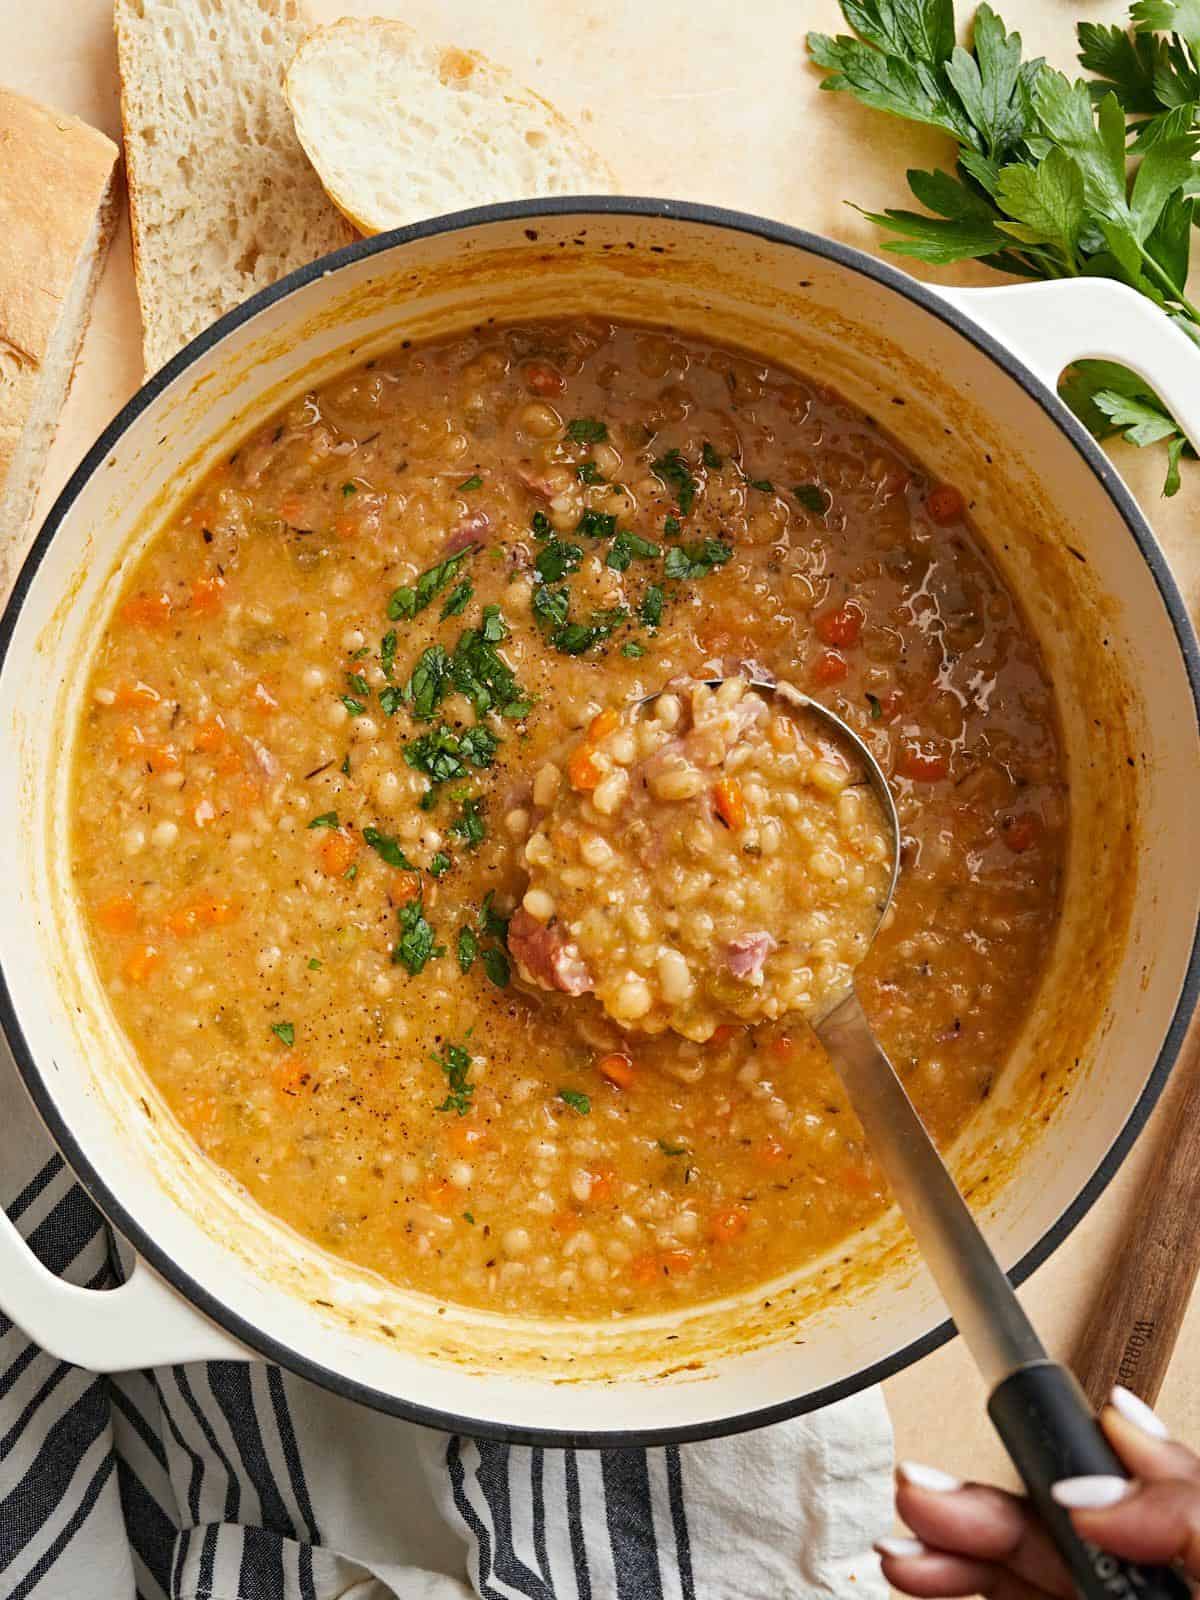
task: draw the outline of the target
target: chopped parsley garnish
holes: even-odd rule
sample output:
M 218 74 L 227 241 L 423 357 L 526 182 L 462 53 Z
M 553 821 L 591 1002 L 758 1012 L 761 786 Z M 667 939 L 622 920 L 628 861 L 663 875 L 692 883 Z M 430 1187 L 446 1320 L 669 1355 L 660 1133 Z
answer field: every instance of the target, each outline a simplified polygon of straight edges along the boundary
M 499 643 L 508 637 L 508 627 L 498 604 L 489 604 L 484 606 L 482 614 L 482 623 L 479 631 L 486 643 Z
M 558 628 L 550 636 L 550 641 L 560 653 L 575 656 L 582 655 L 595 644 L 609 637 L 626 618 L 628 614 L 624 607 L 593 611 L 588 622 L 569 622 Z
M 569 592 L 567 588 L 552 589 L 545 585 L 540 585 L 533 593 L 531 607 L 533 614 L 538 621 L 549 626 L 558 626 L 565 622 L 569 611 Z
M 494 709 L 507 718 L 519 718 L 527 715 L 532 703 L 520 687 L 512 670 L 495 649 L 494 639 L 504 637 L 507 630 L 497 607 L 487 607 L 484 611 L 484 628 L 464 631 L 455 647 L 451 668 L 454 686 L 470 700 L 478 718 Z
M 462 614 L 474 593 L 473 585 L 469 579 L 464 579 L 457 584 L 444 603 L 440 613 L 440 619 L 445 620 L 449 617 Z
M 339 820 L 337 811 L 332 810 L 315 816 L 307 825 L 308 829 L 329 828 L 339 828 Z
M 677 448 L 673 448 L 651 463 L 651 470 L 674 491 L 676 501 L 683 516 L 689 515 L 693 507 L 698 485 L 681 451 Z
M 462 838 L 467 849 L 474 851 L 481 845 L 487 835 L 487 829 L 482 815 L 483 801 L 477 797 L 465 799 L 462 803 L 462 815 L 449 825 L 448 832 L 454 836 Z
M 419 975 L 429 960 L 444 954 L 444 947 L 436 945 L 433 929 L 424 916 L 423 902 L 418 899 L 408 902 L 399 908 L 400 939 L 391 952 L 393 964 L 404 966 L 411 976 Z
M 667 516 L 664 520 L 663 529 L 665 537 L 676 537 L 682 532 L 682 525 L 679 519 L 673 516 Z
M 394 684 L 385 686 L 380 692 L 379 697 L 380 708 L 386 716 L 391 717 L 398 711 L 404 702 L 405 692 L 403 688 Z
M 747 478 L 746 481 L 749 487 L 764 493 L 774 493 L 774 486 L 772 481 L 767 479 L 757 479 Z
M 463 732 L 460 738 L 461 751 L 475 768 L 484 769 L 492 765 L 496 749 L 500 741 L 486 726 L 477 725 Z
M 459 931 L 457 943 L 457 957 L 460 970 L 465 976 L 470 970 L 478 953 L 478 940 L 476 934 L 470 927 L 464 926 Z
M 467 772 L 460 737 L 443 723 L 403 747 L 404 758 L 409 766 L 424 773 L 436 784 L 465 776 Z
M 470 1224 L 474 1225 L 476 1220 L 473 1214 L 469 1211 L 465 1211 L 461 1214 L 462 1218 Z
M 482 902 L 479 915 L 479 928 L 484 935 L 496 938 L 507 946 L 509 919 L 502 916 L 494 909 L 494 890 L 487 893 Z
M 563 1088 L 559 1090 L 559 1097 L 563 1102 L 580 1116 L 586 1116 L 590 1114 L 590 1098 L 585 1094 L 575 1090 Z
M 702 448 L 702 462 L 705 468 L 715 471 L 721 469 L 723 465 L 723 459 L 709 441 L 704 441 Z
M 579 481 L 587 486 L 594 486 L 606 482 L 593 461 L 588 460 L 576 469 Z
M 309 959 L 307 966 L 309 971 L 318 971 L 323 969 L 323 962 L 319 959 L 314 957 Z
M 360 716 L 365 714 L 367 708 L 363 702 L 349 695 L 341 695 L 341 702 L 352 716 Z
M 616 514 L 603 513 L 587 508 L 582 514 L 576 529 L 576 534 L 596 538 L 610 538 L 615 534 L 617 521 Z
M 472 1087 L 468 1080 L 471 1061 L 468 1051 L 461 1046 L 447 1043 L 441 1055 L 432 1054 L 431 1059 L 445 1073 L 449 1091 L 444 1101 L 437 1106 L 437 1111 L 453 1111 L 462 1117 L 471 1109 Z
M 663 590 L 657 585 L 650 585 L 643 595 L 639 609 L 640 618 L 649 627 L 656 628 L 660 625 L 663 611 L 664 599 Z
M 828 492 L 815 483 L 807 483 L 794 486 L 792 492 L 796 500 L 806 509 L 818 515 L 824 515 L 828 510 L 832 502 Z
M 347 674 L 347 686 L 353 694 L 369 699 L 371 694 L 371 688 L 366 678 L 359 674 Z
M 480 489 L 483 485 L 483 478 L 477 474 L 473 474 L 457 486 L 456 492 L 468 492 Z
M 629 640 L 621 648 L 621 654 L 626 657 L 633 659 L 638 659 L 644 656 L 646 652 L 646 647 L 637 640 Z
M 485 973 L 493 984 L 500 989 L 507 987 L 511 976 L 509 958 L 503 949 L 493 946 L 483 950 L 481 960 Z
M 352 482 L 348 482 L 342 483 L 341 490 L 343 497 L 348 497 L 358 492 L 358 486 Z
M 357 878 L 358 874 L 359 868 L 357 863 L 352 863 L 347 869 L 343 875 L 344 879 L 352 882 Z
M 455 579 L 462 565 L 480 546 L 472 545 L 420 573 L 415 586 L 402 586 L 393 592 L 387 604 L 387 615 L 393 621 L 410 619 L 427 607 L 441 590 Z
M 393 674 L 395 657 L 397 648 L 397 635 L 395 629 L 388 631 L 381 640 L 380 653 L 380 665 L 386 677 L 390 679 Z
M 441 644 L 433 644 L 422 652 L 404 689 L 403 697 L 410 705 L 414 716 L 421 721 L 431 720 L 450 683 L 452 675 L 451 659 Z
M 609 550 L 605 564 L 611 569 L 622 572 L 628 569 L 634 558 L 647 559 L 656 559 L 661 553 L 661 546 L 623 529 L 615 538 Z
M 544 583 L 556 582 L 567 574 L 576 570 L 582 560 L 583 552 L 580 546 L 565 542 L 555 537 L 549 540 L 536 558 L 535 567 L 539 576 Z
M 286 1048 L 293 1048 L 295 1040 L 295 1028 L 292 1022 L 282 1022 L 271 1025 L 270 1030 Z
M 573 419 L 566 426 L 567 437 L 577 443 L 596 443 L 605 441 L 609 435 L 606 424 L 598 419 L 582 417 Z
M 351 776 L 351 766 L 349 752 L 344 757 L 340 770 L 345 776 Z
M 396 869 L 408 872 L 415 872 L 419 870 L 410 862 L 396 839 L 381 832 L 375 828 L 369 826 L 362 829 L 363 841 L 381 857 L 386 864 Z
M 717 566 L 727 562 L 733 554 L 732 547 L 722 541 L 709 539 L 691 544 L 671 547 L 667 552 L 663 570 L 668 578 L 683 580 L 704 578 Z
M 689 1147 L 684 1144 L 673 1145 L 660 1137 L 657 1141 L 658 1147 L 663 1154 L 672 1157 L 689 1154 Z
M 437 851 L 431 859 L 427 868 L 429 875 L 436 879 L 441 878 L 451 869 L 452 863 L 450 856 L 445 851 Z
M 358 661 L 368 658 L 370 654 L 370 647 L 365 645 L 353 651 L 350 657 L 351 661 Z
M 544 512 L 538 510 L 533 513 L 531 519 L 531 528 L 535 536 L 539 538 L 549 538 L 552 532 L 551 524 Z
M 865 696 L 870 708 L 870 714 L 873 721 L 881 720 L 883 713 L 882 703 L 879 697 L 868 691 Z

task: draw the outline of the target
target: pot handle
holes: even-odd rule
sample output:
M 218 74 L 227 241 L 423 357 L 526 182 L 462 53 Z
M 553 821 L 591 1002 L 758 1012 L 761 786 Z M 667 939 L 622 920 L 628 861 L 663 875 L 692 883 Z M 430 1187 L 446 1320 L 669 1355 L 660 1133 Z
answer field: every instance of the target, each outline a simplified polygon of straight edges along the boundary
M 7 1215 L 0 1209 L 0 1307 L 37 1345 L 58 1359 L 99 1373 L 194 1361 L 258 1358 L 198 1311 L 138 1257 L 126 1283 L 109 1290 L 91 1290 L 62 1281 L 39 1261 Z
M 1101 277 L 969 289 L 937 289 L 941 296 L 1009 348 L 1054 392 L 1062 370 L 1076 359 L 1095 358 L 1116 361 L 1144 377 L 1172 412 L 1193 446 L 1200 450 L 1200 350 L 1192 339 L 1146 297 L 1127 286 Z

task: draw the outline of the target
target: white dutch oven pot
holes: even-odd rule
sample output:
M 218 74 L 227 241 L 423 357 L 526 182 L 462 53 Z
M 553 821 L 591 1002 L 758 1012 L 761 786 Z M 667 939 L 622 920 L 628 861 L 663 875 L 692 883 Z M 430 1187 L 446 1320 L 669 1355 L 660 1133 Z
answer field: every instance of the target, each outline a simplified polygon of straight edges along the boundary
M 120 1038 L 96 979 L 64 873 L 73 720 L 87 659 L 129 566 L 158 522 L 254 418 L 313 382 L 406 338 L 426 338 L 486 320 L 590 312 L 676 326 L 744 345 L 831 383 L 879 420 L 935 472 L 967 493 L 976 521 L 1039 636 L 1058 689 L 1072 793 L 1072 833 L 1061 931 L 1016 1054 L 953 1159 L 1000 1257 L 1019 1281 L 1062 1242 L 1116 1170 L 1164 1084 L 1196 995 L 1200 854 L 1193 842 L 1199 756 L 1196 641 L 1152 534 L 1114 470 L 1054 395 L 1056 375 L 1073 357 L 1109 356 L 1144 374 L 1200 442 L 1200 352 L 1140 296 L 1102 280 L 939 294 L 848 248 L 752 217 L 666 202 L 610 199 L 516 204 L 452 216 L 358 244 L 262 293 L 195 341 L 133 399 L 89 454 L 49 516 L 0 625 L 0 814 L 2 1026 L 27 1087 L 74 1172 L 141 1257 L 128 1283 L 104 1294 L 66 1286 L 43 1270 L 0 1216 L 0 1305 L 55 1356 L 102 1371 L 194 1359 L 262 1355 L 368 1405 L 449 1428 L 545 1442 L 606 1444 L 730 1432 L 820 1406 L 896 1371 L 950 1336 L 938 1300 L 894 1216 L 828 1260 L 740 1299 L 658 1319 L 544 1325 L 463 1310 L 395 1289 L 329 1257 L 271 1220 L 216 1172 L 175 1125 Z

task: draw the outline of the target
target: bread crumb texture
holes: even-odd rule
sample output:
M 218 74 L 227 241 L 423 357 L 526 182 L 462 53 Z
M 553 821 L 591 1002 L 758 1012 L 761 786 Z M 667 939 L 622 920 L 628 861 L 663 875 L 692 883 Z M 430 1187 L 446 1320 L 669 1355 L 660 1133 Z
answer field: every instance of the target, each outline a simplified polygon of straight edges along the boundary
M 508 71 L 475 52 L 428 44 L 403 22 L 344 19 L 309 34 L 288 71 L 286 89 L 298 136 L 331 196 L 357 227 L 371 234 L 465 207 L 530 197 L 607 193 L 615 189 L 614 173 L 551 104 L 518 83 Z
M 355 234 L 327 198 L 297 139 L 282 88 L 285 71 L 303 36 L 304 26 L 295 0 L 117 0 L 115 9 L 136 274 L 143 319 L 145 368 L 152 373 L 217 317 L 294 269 L 350 242 Z

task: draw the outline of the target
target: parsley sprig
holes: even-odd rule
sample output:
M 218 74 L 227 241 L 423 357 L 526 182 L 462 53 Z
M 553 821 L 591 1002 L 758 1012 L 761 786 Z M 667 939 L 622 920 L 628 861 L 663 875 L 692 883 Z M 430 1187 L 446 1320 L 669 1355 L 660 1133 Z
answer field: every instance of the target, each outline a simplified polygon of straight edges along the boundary
M 868 106 L 943 130 L 959 145 L 955 170 L 908 171 L 909 186 L 924 212 L 893 208 L 863 214 L 892 233 L 884 248 L 930 263 L 946 264 L 972 258 L 1027 279 L 1109 276 L 1143 293 L 1200 343 L 1200 312 L 1186 291 L 1195 198 L 1199 192 L 1200 6 L 1196 0 L 1137 0 L 1130 11 L 1131 30 L 1085 22 L 1078 25 L 1079 61 L 1094 77 L 1072 81 L 1040 59 L 1024 60 L 1021 40 L 986 3 L 977 7 L 970 50 L 957 44 L 953 0 L 841 0 L 841 9 L 856 36 L 808 35 L 813 60 L 831 74 L 822 87 L 849 93 Z M 1145 381 L 1113 363 L 1081 360 L 1064 378 L 1062 396 L 1098 438 L 1120 432 L 1134 445 L 1164 444 L 1167 453 L 1166 496 L 1178 492 L 1180 457 L 1194 454 L 1173 417 Z

